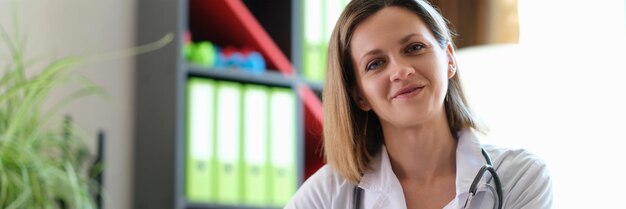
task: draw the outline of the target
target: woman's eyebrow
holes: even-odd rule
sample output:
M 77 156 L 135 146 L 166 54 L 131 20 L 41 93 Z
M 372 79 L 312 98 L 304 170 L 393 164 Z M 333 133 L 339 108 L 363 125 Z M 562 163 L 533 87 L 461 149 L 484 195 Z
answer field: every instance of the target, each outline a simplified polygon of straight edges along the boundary
M 369 55 L 377 55 L 382 53 L 382 50 L 378 49 L 374 49 L 370 51 L 369 51 L 362 56 L 361 59 L 362 59 Z
M 411 40 L 411 38 L 418 36 L 424 37 L 425 36 L 419 33 L 411 33 L 407 35 L 400 39 L 399 43 L 402 44 L 403 44 Z M 374 49 L 372 50 L 371 50 L 361 56 L 361 60 L 362 60 L 369 55 L 374 55 L 381 54 L 382 52 L 382 50 L 378 49 Z
M 399 43 L 402 44 L 403 44 L 407 42 L 412 38 L 416 36 L 422 36 L 423 38 L 423 35 L 418 33 L 411 33 L 405 36 L 401 39 L 400 39 Z

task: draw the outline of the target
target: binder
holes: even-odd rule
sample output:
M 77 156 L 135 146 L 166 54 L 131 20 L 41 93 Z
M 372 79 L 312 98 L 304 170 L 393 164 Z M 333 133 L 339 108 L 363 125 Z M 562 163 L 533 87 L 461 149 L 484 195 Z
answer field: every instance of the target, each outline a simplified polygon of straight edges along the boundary
M 316 76 L 318 81 L 323 82 L 326 74 L 326 68 L 329 44 L 334 27 L 340 15 L 343 10 L 344 6 L 340 0 L 322 0 L 324 3 L 324 9 L 322 10 L 324 19 L 322 34 L 323 40 L 321 44 L 321 51 L 322 53 L 320 62 L 322 67 Z
M 269 176 L 268 143 L 268 135 L 269 121 L 268 116 L 269 106 L 269 89 L 263 86 L 249 84 L 244 86 L 243 117 L 243 129 L 245 130 L 243 134 L 244 154 L 244 202 L 246 205 L 259 206 L 266 206 L 270 204 L 269 187 Z
M 326 17 L 324 28 L 324 39 L 327 45 L 335 25 L 345 5 L 341 0 L 324 0 L 325 2 L 324 16 Z
M 302 55 L 303 63 L 303 71 L 302 73 L 307 80 L 323 82 L 326 59 L 324 49 L 324 34 L 323 30 L 324 24 L 323 9 L 324 7 L 323 0 L 304 0 L 302 11 L 303 11 L 303 51 Z
M 289 201 L 297 189 L 296 144 L 296 111 L 295 94 L 291 89 L 279 88 L 273 88 L 270 97 L 270 143 L 270 162 L 272 167 L 271 171 L 272 185 L 272 201 L 273 205 L 282 207 Z
M 217 175 L 218 197 L 217 202 L 224 204 L 240 204 L 242 200 L 241 190 L 242 185 L 242 175 L 241 140 L 241 85 L 235 82 L 223 81 L 217 82 L 217 117 L 216 121 L 217 125 L 217 147 L 218 171 Z
M 187 136 L 186 169 L 186 196 L 189 201 L 196 202 L 209 202 L 214 201 L 216 197 L 215 184 L 215 167 L 214 136 L 215 90 L 215 83 L 208 79 L 192 78 L 188 80 L 187 111 Z
M 342 12 L 344 8 L 345 9 L 348 4 L 349 4 L 350 0 L 342 0 L 342 4 L 341 7 L 342 9 L 343 7 Z

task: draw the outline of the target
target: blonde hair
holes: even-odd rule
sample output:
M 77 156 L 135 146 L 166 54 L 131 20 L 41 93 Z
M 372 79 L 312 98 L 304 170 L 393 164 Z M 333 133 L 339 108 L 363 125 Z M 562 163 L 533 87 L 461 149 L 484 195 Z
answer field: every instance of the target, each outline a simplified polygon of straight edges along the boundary
M 350 41 L 356 27 L 364 20 L 384 8 L 394 6 L 408 9 L 420 17 L 428 26 L 442 48 L 445 48 L 448 43 L 452 43 L 453 32 L 448 28 L 447 23 L 440 13 L 427 2 L 423 0 L 352 0 L 347 6 L 338 20 L 332 33 L 328 48 L 327 73 L 323 94 L 323 100 L 324 128 L 323 132 L 325 156 L 327 161 L 333 168 L 347 179 L 354 182 L 359 182 L 370 161 L 380 150 L 383 143 L 382 129 L 377 116 L 373 113 L 362 111 L 351 96 L 356 84 L 354 72 L 352 66 L 350 50 Z M 445 110 L 450 130 L 455 135 L 461 129 L 471 128 L 482 131 L 468 105 L 464 95 L 458 69 L 456 75 L 449 81 L 445 104 Z

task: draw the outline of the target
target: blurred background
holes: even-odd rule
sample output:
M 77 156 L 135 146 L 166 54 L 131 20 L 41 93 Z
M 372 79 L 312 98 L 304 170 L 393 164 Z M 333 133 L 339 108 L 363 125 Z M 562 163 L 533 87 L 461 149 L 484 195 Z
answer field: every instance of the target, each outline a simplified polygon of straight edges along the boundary
M 330 31 L 347 0 L 156 0 L 104 0 L 0 0 L 0 23 L 10 34 L 19 29 L 27 43 L 25 57 L 61 58 L 66 56 L 105 53 L 154 42 L 168 34 L 174 34 L 175 39 L 163 48 L 141 55 L 80 65 L 75 72 L 104 88 L 110 97 L 87 97 L 66 106 L 58 116 L 69 115 L 84 134 L 84 142 L 94 156 L 97 149 L 96 133 L 100 130 L 106 131 L 104 183 L 105 195 L 103 209 L 152 208 L 279 208 L 288 200 L 299 184 L 324 163 L 320 153 L 321 127 L 321 98 L 325 53 Z M 457 31 L 456 43 L 459 68 L 472 107 L 491 129 L 484 142 L 509 147 L 525 148 L 542 157 L 548 165 L 554 182 L 554 208 L 613 208 L 622 204 L 620 200 L 626 185 L 626 153 L 623 146 L 626 111 L 625 53 L 626 43 L 626 0 L 432 0 Z M 76 86 L 66 85 L 52 91 L 50 104 L 59 100 Z M 4 42 L 0 47 L 0 60 L 3 66 L 12 60 Z

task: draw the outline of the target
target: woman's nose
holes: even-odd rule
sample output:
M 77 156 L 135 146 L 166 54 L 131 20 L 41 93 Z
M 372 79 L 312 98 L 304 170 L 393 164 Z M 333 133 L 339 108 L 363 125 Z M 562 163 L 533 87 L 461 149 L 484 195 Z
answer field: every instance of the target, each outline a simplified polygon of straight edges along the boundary
M 397 61 L 393 61 L 391 73 L 390 77 L 390 81 L 394 82 L 404 80 L 414 75 L 415 73 L 415 69 L 407 62 L 403 62 L 399 60 Z

